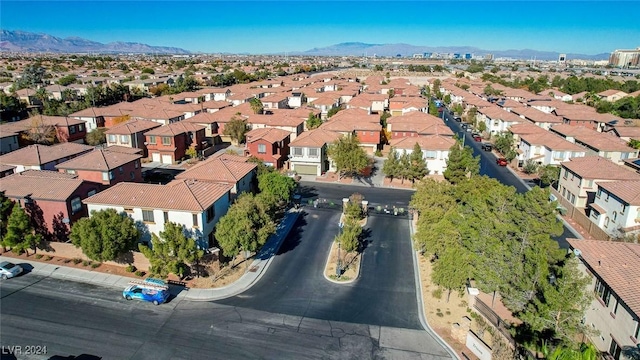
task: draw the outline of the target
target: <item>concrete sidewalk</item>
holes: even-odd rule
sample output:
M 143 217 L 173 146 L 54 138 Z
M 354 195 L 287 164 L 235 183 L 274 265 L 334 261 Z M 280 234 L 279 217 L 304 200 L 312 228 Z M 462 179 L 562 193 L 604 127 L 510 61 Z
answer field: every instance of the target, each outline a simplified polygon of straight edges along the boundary
M 221 288 L 183 289 L 178 286 L 171 286 L 172 292 L 178 300 L 183 299 L 194 301 L 208 301 L 222 299 L 236 295 L 248 289 L 260 279 L 271 263 L 282 243 L 293 227 L 301 214 L 303 210 L 293 208 L 288 211 L 276 229 L 276 233 L 272 235 L 256 256 L 249 269 L 240 279 L 231 284 Z M 81 269 L 34 261 L 25 260 L 21 258 L 13 258 L 5 253 L 0 257 L 0 261 L 8 261 L 23 265 L 27 273 L 41 276 L 86 283 L 102 286 L 114 287 L 124 289 L 133 278 L 103 273 Z

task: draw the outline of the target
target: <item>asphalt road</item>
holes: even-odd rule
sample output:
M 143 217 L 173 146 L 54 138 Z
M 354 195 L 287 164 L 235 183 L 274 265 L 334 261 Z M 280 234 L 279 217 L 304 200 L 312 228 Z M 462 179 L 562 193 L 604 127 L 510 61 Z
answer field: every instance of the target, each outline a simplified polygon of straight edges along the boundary
M 339 211 L 307 208 L 307 213 L 285 241 L 265 276 L 249 290 L 235 297 L 219 301 L 219 303 L 235 306 L 317 319 L 413 329 L 422 329 L 419 320 L 409 230 L 409 219 L 384 215 L 370 216 L 364 231 L 368 236 L 359 278 L 351 284 L 335 284 L 325 279 L 323 273 L 331 243 L 338 232 Z
M 517 176 L 512 173 L 509 169 L 500 166 L 496 164 L 496 156 L 491 152 L 481 150 L 481 142 L 474 141 L 469 131 L 464 138 L 466 145 L 472 148 L 475 156 L 480 156 L 480 174 L 499 180 L 503 184 L 514 187 L 520 194 L 529 190 Z M 563 234 L 554 238 L 562 249 L 568 249 L 569 245 L 566 239 L 577 237 L 563 224 Z M 445 113 L 444 117 L 447 118 L 445 122 L 461 139 L 466 132 L 460 127 L 461 123 L 456 122 L 450 114 Z M 529 183 L 532 188 L 535 184 Z

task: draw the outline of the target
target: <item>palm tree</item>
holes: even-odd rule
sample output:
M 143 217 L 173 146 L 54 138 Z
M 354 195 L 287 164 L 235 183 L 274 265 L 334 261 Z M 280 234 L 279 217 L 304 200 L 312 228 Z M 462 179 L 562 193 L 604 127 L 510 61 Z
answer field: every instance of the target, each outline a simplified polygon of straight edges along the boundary
M 260 114 L 262 113 L 264 108 L 262 103 L 259 99 L 254 97 L 250 101 L 250 106 L 252 110 L 255 114 Z

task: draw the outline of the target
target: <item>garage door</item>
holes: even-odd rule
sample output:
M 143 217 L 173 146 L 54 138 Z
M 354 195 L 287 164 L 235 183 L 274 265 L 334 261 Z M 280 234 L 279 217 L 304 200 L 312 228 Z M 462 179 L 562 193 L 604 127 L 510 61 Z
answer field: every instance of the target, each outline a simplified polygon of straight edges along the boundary
M 295 165 L 294 167 L 294 171 L 301 175 L 317 175 L 318 173 L 318 166 L 316 165 Z
M 155 162 L 159 162 L 161 161 L 161 157 L 159 153 L 152 153 L 152 161 Z
M 173 163 L 171 155 L 162 155 L 162 163 L 165 164 L 171 164 Z

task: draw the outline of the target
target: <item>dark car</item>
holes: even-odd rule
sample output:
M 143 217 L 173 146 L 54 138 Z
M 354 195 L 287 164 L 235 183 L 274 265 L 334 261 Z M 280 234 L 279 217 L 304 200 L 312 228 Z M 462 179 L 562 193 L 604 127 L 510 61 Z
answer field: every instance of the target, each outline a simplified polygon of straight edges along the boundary
M 507 166 L 508 164 L 508 162 L 506 158 L 498 158 L 497 157 L 496 162 L 499 166 Z
M 483 143 L 482 146 L 481 146 L 484 151 L 492 151 L 492 144 L 490 143 Z
M 458 122 L 461 122 L 461 117 L 459 116 L 454 116 L 454 120 Z

